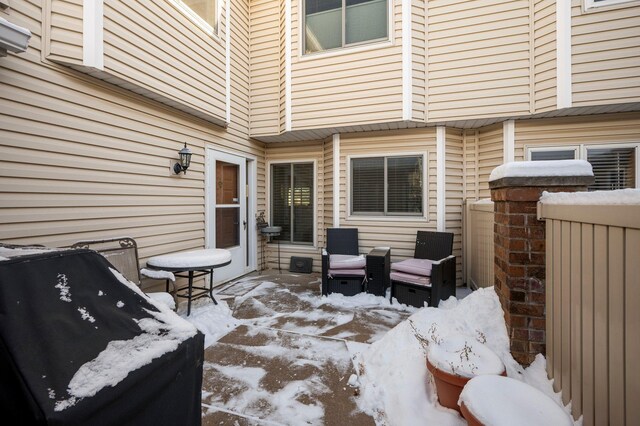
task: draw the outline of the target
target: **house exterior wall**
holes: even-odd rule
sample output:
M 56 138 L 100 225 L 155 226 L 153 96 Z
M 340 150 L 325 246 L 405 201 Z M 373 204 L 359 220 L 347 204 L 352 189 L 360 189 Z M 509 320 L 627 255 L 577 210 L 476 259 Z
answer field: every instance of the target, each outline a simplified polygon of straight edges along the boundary
M 582 0 L 572 0 L 571 49 L 573 106 L 600 105 L 621 102 L 637 102 L 640 98 L 640 29 L 640 7 L 637 2 L 625 3 L 613 6 L 584 10 Z
M 264 144 L 248 138 L 248 3 L 241 1 L 233 3 L 232 14 L 234 43 L 232 53 L 232 119 L 228 129 L 223 128 L 64 66 L 42 59 L 42 11 L 39 3 L 13 1 L 7 17 L 16 24 L 28 28 L 33 34 L 28 51 L 19 55 L 11 55 L 0 60 L 0 147 L 4 160 L 0 169 L 1 242 L 64 246 L 79 240 L 129 235 L 138 241 L 142 263 L 148 256 L 175 251 L 202 248 L 205 244 L 205 174 L 204 157 L 205 145 L 255 157 L 258 163 L 258 182 L 264 183 Z M 193 151 L 192 165 L 186 175 L 175 176 L 169 169 L 184 141 Z M 258 209 L 264 209 L 264 189 L 259 185 Z
M 479 129 L 477 140 L 477 157 L 478 195 L 480 199 L 490 198 L 490 192 L 488 184 L 490 174 L 493 169 L 504 162 L 504 132 L 502 123 Z
M 587 116 L 556 118 L 552 119 L 524 120 L 515 122 L 515 160 L 520 161 L 527 160 L 527 148 L 569 146 L 592 145 L 624 143 L 640 143 L 640 113 L 626 113 L 624 114 L 611 114 L 596 116 Z

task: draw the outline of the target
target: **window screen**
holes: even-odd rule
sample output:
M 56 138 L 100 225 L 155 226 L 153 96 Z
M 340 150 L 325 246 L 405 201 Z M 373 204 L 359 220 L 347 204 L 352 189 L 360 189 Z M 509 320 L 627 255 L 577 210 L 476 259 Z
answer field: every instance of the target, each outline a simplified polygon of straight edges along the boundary
M 635 148 L 630 147 L 628 148 L 599 148 L 587 149 L 587 160 L 591 163 L 596 181 L 588 187 L 589 191 L 600 190 L 611 190 L 629 188 L 634 188 L 636 179 L 635 160 Z
M 423 156 L 400 156 L 398 157 L 387 157 L 359 158 L 351 160 L 351 213 L 355 214 L 386 215 L 419 215 L 423 213 Z
M 554 150 L 540 151 L 542 150 L 531 151 L 530 156 L 532 161 L 562 160 L 571 160 L 575 159 L 576 154 L 576 150 L 570 149 L 572 150 Z
M 313 163 L 288 163 L 271 165 L 271 221 L 273 226 L 281 226 L 282 230 L 279 236 L 274 238 L 283 242 L 313 244 L 313 228 L 314 224 L 313 217 L 314 202 L 313 175 Z
M 180 2 L 187 6 L 192 11 L 201 18 L 215 30 L 217 30 L 217 11 L 216 0 L 180 0 Z

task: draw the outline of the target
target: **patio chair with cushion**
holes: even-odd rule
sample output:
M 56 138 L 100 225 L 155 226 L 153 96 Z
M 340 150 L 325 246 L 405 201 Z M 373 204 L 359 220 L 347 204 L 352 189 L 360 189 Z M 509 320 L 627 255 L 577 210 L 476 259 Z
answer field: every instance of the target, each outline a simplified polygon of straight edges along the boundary
M 322 254 L 322 294 L 325 295 L 336 292 L 349 296 L 357 294 L 363 291 L 366 278 L 366 260 L 365 256 L 359 253 L 358 239 L 358 229 L 354 228 L 329 228 L 327 231 L 327 245 Z
M 452 256 L 453 234 L 445 232 L 438 232 L 418 231 L 415 246 L 414 258 L 392 263 L 390 276 L 391 284 L 391 302 L 395 297 L 398 302 L 421 308 L 425 302 L 430 306 L 437 306 L 440 300 L 444 300 L 455 294 L 456 278 L 456 258 Z
M 76 242 L 70 248 L 85 248 L 95 250 L 110 262 L 125 278 L 139 286 L 141 282 L 140 276 L 142 275 L 150 279 L 165 280 L 165 292 L 150 292 L 146 293 L 149 297 L 166 305 L 175 310 L 175 301 L 173 296 L 169 292 L 169 283 L 175 284 L 175 277 L 173 273 L 166 271 L 139 269 L 139 261 L 137 245 L 136 241 L 132 238 L 128 237 L 119 237 L 100 240 L 88 240 Z

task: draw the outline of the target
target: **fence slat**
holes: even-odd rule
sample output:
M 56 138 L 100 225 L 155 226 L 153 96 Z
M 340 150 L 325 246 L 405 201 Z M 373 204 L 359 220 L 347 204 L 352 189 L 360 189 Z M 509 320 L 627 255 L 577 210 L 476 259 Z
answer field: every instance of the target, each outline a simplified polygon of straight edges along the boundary
M 579 418 L 582 412 L 582 350 L 581 346 L 582 332 L 582 305 L 581 301 L 582 295 L 582 228 L 580 223 L 571 222 L 571 242 L 570 244 L 571 254 L 571 361 L 572 366 L 571 383 L 571 390 L 572 412 L 575 418 Z
M 572 370 L 571 365 L 571 286 L 571 222 L 565 221 L 561 221 L 561 227 L 562 241 L 560 254 L 561 258 L 561 315 L 560 322 L 562 346 L 562 397 L 564 404 L 568 404 L 571 400 L 571 374 Z
M 590 224 L 582 224 L 582 231 L 582 287 L 582 350 L 583 402 L 583 426 L 593 426 L 595 421 L 594 417 L 595 401 L 595 387 L 594 376 L 595 372 L 594 363 L 594 337 L 593 333 L 594 319 L 594 290 L 593 267 L 594 247 L 593 243 L 594 239 L 594 226 Z
M 553 248 L 555 254 L 553 261 L 553 297 L 556 302 L 553 306 L 553 345 L 554 349 L 553 356 L 554 357 L 553 364 L 554 390 L 557 392 L 561 391 L 563 386 L 562 379 L 562 336 L 561 329 L 562 307 L 562 292 L 562 267 L 560 254 L 562 249 L 562 244 L 561 221 L 554 221 L 553 228 L 554 239 Z
M 640 309 L 638 305 L 640 301 L 640 230 L 634 229 L 626 229 L 625 254 L 625 343 L 625 395 L 626 425 L 633 425 L 640 417 L 640 404 L 638 400 L 640 393 L 640 364 L 638 360 L 640 356 Z
M 553 229 L 554 224 L 554 220 L 546 220 L 546 245 L 547 249 L 546 256 L 546 272 L 545 295 L 546 306 L 545 311 L 546 316 L 545 321 L 546 352 L 547 362 L 547 373 L 550 378 L 554 378 L 554 347 L 553 343 L 554 335 L 554 301 L 553 297 L 554 287 L 554 277 L 553 266 L 554 252 L 553 248 L 555 244 Z
M 624 300 L 624 229 L 617 227 L 609 227 L 608 256 L 609 290 L 608 323 L 609 345 L 609 425 L 624 425 L 624 419 Z
M 602 425 L 608 424 L 609 419 L 608 396 L 609 391 L 608 382 L 608 272 L 607 254 L 608 240 L 608 231 L 607 226 L 598 225 L 594 227 L 594 255 L 593 259 L 594 269 L 594 347 L 595 405 L 595 425 Z

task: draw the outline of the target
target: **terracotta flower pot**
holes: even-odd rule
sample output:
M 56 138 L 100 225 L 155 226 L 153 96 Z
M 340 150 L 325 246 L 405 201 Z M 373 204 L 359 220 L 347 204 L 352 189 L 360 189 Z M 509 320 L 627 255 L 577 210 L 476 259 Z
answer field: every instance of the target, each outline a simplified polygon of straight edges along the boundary
M 427 358 L 427 367 L 433 376 L 435 381 L 439 403 L 443 406 L 460 412 L 460 408 L 458 405 L 458 399 L 463 388 L 470 379 L 445 372 L 432 365 Z
M 464 418 L 467 422 L 468 426 L 484 426 L 484 424 L 482 423 L 468 410 L 463 402 L 461 402 L 460 406 L 460 410 L 459 410 Z

